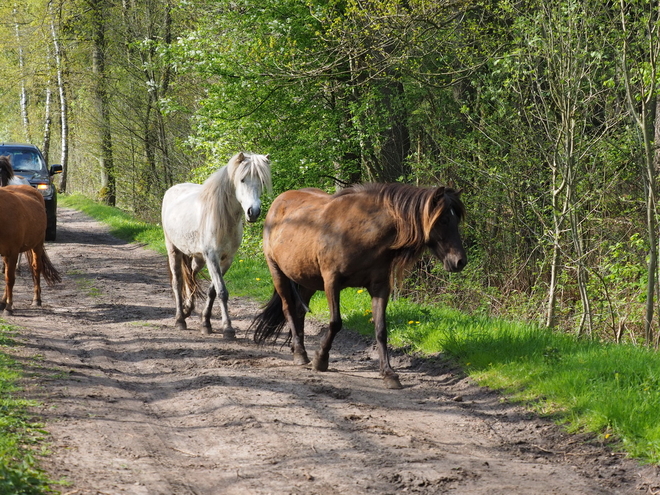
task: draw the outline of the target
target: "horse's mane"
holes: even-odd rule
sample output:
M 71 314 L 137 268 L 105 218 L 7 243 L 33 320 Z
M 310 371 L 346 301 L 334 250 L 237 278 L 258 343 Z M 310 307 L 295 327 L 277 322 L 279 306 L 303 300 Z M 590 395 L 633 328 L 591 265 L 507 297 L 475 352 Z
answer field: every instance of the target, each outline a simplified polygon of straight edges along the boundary
M 461 222 L 465 216 L 465 208 L 460 198 L 460 193 L 452 188 L 442 187 L 417 187 L 405 184 L 391 183 L 368 183 L 347 188 L 334 195 L 341 196 L 362 192 L 375 196 L 392 215 L 396 225 L 397 234 L 390 248 L 398 251 L 394 264 L 398 271 L 405 268 L 420 256 L 430 239 L 431 232 L 435 224 L 443 213 L 448 209 L 452 209 Z
M 8 185 L 10 181 L 14 176 L 14 172 L 11 164 L 9 156 L 0 156 L 0 188 Z
M 202 228 L 211 228 L 220 232 L 226 232 L 230 224 L 236 222 L 230 219 L 230 215 L 235 208 L 235 185 L 248 176 L 257 177 L 260 181 L 263 189 L 271 192 L 272 184 L 269 155 L 255 155 L 240 152 L 233 156 L 228 163 L 210 176 L 203 184 L 200 199 L 204 207 L 202 213 L 201 224 Z

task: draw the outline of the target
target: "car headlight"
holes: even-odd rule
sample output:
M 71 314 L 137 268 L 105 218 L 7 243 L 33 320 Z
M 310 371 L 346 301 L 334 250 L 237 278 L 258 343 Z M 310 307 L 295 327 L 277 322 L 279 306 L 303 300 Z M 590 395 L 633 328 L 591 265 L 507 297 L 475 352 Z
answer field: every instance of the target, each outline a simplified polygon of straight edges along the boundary
M 52 193 L 52 185 L 49 183 L 40 183 L 36 185 L 37 190 L 45 197 L 49 197 Z

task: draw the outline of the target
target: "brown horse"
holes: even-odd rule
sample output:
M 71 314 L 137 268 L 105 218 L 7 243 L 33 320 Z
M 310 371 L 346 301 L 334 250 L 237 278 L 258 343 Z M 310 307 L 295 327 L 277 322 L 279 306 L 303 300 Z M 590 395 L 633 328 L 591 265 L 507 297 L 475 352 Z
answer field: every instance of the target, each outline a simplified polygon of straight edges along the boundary
M 46 226 L 47 220 L 43 196 L 33 187 L 25 185 L 11 185 L 0 188 L 0 255 L 2 255 L 5 267 L 5 290 L 0 305 L 0 309 L 4 309 L 4 316 L 13 315 L 13 289 L 19 253 L 26 252 L 32 275 L 34 287 L 33 305 L 41 306 L 41 291 L 40 278 L 42 273 L 49 286 L 61 280 L 60 275 L 49 260 L 44 248 Z
M 10 160 L 9 156 L 0 156 L 0 187 L 8 186 L 10 182 L 14 177 L 14 172 Z
M 394 276 L 402 274 L 404 269 L 416 261 L 427 248 L 444 263 L 445 270 L 459 272 L 467 263 L 458 228 L 465 212 L 459 193 L 449 188 L 421 188 L 400 184 L 369 184 L 346 189 L 331 196 L 318 189 L 304 189 L 285 192 L 275 199 L 265 219 L 264 232 L 264 251 L 276 291 L 263 311 L 252 323 L 255 341 L 276 340 L 284 326 L 288 322 L 295 364 L 309 364 L 304 344 L 304 320 L 310 298 L 318 290 L 325 290 L 330 312 L 330 325 L 311 365 L 318 371 L 327 371 L 331 345 L 342 324 L 339 307 L 340 291 L 347 287 L 366 287 L 372 299 L 372 310 L 381 371 L 387 388 L 401 388 L 400 380 L 389 364 L 385 315 Z

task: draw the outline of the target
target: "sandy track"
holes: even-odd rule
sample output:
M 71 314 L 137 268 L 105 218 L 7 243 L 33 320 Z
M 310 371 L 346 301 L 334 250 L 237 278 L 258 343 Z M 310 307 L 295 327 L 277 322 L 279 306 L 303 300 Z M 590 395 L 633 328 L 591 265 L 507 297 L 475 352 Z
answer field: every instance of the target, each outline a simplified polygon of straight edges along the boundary
M 390 493 L 533 494 L 649 493 L 660 486 L 657 469 L 638 465 L 589 438 L 567 435 L 549 422 L 538 419 L 490 391 L 478 388 L 440 357 L 425 360 L 399 355 L 392 362 L 400 373 L 404 390 L 385 390 L 377 373 L 377 358 L 370 341 L 346 330 L 338 335 L 327 374 L 292 365 L 288 348 L 255 346 L 244 332 L 259 308 L 252 302 L 232 297 L 229 308 L 239 335 L 235 342 L 224 342 L 220 335 L 200 336 L 198 318 L 191 319 L 187 332 L 173 329 L 173 306 L 163 257 L 109 236 L 105 228 L 78 212 L 61 208 L 58 241 L 47 246 L 50 257 L 63 275 L 63 282 L 54 288 L 44 287 L 44 308 L 30 308 L 31 287 L 26 269 L 18 281 L 14 316 L 7 321 L 21 327 L 25 347 L 16 352 L 35 374 L 28 384 L 28 393 L 42 404 L 34 411 L 44 420 L 53 452 L 43 463 L 52 476 L 67 481 L 60 491 L 70 494 L 386 494 Z M 317 348 L 312 336 L 308 350 Z

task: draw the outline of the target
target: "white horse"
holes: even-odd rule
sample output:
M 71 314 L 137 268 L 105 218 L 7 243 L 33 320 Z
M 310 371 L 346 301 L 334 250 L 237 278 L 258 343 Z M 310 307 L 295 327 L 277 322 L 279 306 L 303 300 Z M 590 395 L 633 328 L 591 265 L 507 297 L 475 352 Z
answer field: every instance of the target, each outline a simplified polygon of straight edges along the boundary
M 260 197 L 264 189 L 271 191 L 271 177 L 269 156 L 245 154 L 241 152 L 230 159 L 227 165 L 215 172 L 202 184 L 185 183 L 174 185 L 164 195 L 162 206 L 162 224 L 168 256 L 170 276 L 176 305 L 175 326 L 180 329 L 187 329 L 185 319 L 192 313 L 196 296 L 199 292 L 196 276 L 206 263 L 211 277 L 211 283 L 208 289 L 206 304 L 202 313 L 202 334 L 209 334 L 211 330 L 210 320 L 213 302 L 218 295 L 221 302 L 223 337 L 229 339 L 235 336 L 227 310 L 228 293 L 223 276 L 230 267 L 242 240 L 244 218 L 249 222 L 256 222 L 261 210 Z

